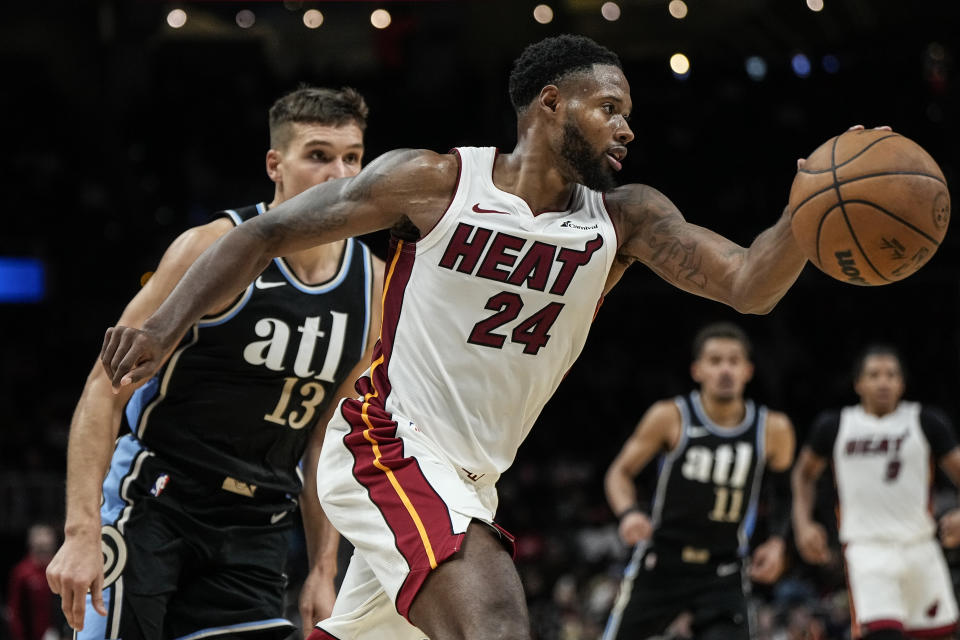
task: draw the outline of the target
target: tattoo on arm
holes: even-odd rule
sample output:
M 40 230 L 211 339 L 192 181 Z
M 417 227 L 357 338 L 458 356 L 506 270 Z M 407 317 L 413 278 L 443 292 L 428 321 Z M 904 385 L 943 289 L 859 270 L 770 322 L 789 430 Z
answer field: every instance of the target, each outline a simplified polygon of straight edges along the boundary
M 706 288 L 708 280 L 702 269 L 703 258 L 698 252 L 699 242 L 692 238 L 685 240 L 675 234 L 677 230 L 672 220 L 668 219 L 657 223 L 648 239 L 647 243 L 651 250 L 650 265 L 667 273 L 677 279 L 686 281 L 702 289 Z

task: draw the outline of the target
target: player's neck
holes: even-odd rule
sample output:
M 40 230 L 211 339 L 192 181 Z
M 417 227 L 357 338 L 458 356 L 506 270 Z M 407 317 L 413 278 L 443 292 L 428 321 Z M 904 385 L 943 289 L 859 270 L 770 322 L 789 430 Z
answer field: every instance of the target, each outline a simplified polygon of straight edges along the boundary
M 493 176 L 494 185 L 501 190 L 511 193 L 525 200 L 533 213 L 548 211 L 562 211 L 567 208 L 574 185 L 562 176 L 557 168 L 556 161 L 546 144 L 537 144 L 532 141 L 533 136 L 523 136 L 511 153 L 499 155 L 494 165 Z
M 320 284 L 329 280 L 335 276 L 338 270 L 340 260 L 346 241 L 342 240 L 317 246 L 283 257 L 286 262 L 300 280 L 307 284 Z
M 285 256 L 284 259 L 289 267 L 293 270 L 298 279 L 307 284 L 320 284 L 334 277 L 338 269 L 345 242 L 345 240 L 319 245 Z M 284 200 L 277 194 L 274 200 L 267 207 L 268 212 Z
M 746 410 L 745 404 L 743 396 L 729 399 L 716 398 L 701 392 L 701 403 L 708 418 L 715 424 L 722 427 L 734 427 L 741 424 L 745 416 Z
M 861 407 L 866 414 L 873 416 L 877 418 L 882 418 L 896 411 L 899 403 L 892 406 L 874 405 L 870 403 L 861 401 Z

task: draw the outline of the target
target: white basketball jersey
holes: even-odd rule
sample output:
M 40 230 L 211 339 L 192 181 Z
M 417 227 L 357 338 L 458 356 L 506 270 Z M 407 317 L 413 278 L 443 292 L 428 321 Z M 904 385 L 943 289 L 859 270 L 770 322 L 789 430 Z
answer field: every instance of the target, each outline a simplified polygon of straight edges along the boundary
M 496 148 L 459 148 L 460 174 L 451 205 L 433 229 L 425 229 L 417 243 L 398 241 L 388 261 L 381 342 L 368 375 L 374 387 L 367 400 L 382 407 L 396 419 L 407 418 L 437 444 L 442 454 L 476 481 L 494 482 L 509 465 L 543 407 L 582 350 L 617 249 L 616 232 L 599 193 L 576 184 L 566 211 L 533 213 L 524 199 L 495 187 L 492 177 Z
M 841 510 L 840 525 L 841 542 L 886 541 L 908 542 L 930 537 L 936 529 L 930 511 L 930 495 L 932 464 L 931 450 L 920 424 L 920 404 L 912 402 L 901 402 L 895 411 L 880 418 L 866 413 L 860 405 L 847 407 L 842 410 L 833 453 L 835 473 Z

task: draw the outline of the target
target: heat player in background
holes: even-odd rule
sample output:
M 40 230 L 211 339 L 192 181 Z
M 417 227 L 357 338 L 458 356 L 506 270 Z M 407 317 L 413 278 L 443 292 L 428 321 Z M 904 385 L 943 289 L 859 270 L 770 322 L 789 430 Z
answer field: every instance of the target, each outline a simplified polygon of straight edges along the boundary
M 937 524 L 931 515 L 930 503 L 933 463 L 938 463 L 954 483 L 960 485 L 960 450 L 948 418 L 934 408 L 901 400 L 905 387 L 901 359 L 893 347 L 878 345 L 867 348 L 855 365 L 854 387 L 861 403 L 819 415 L 800 454 L 792 478 L 794 496 L 793 513 L 795 539 L 801 556 L 811 564 L 825 564 L 830 558 L 825 529 L 812 519 L 816 480 L 830 463 L 836 480 L 840 511 L 840 536 L 848 580 L 854 636 L 875 640 L 894 640 L 908 637 L 952 638 L 957 626 L 957 606 L 943 553 L 936 539 Z M 960 510 L 950 511 L 940 519 L 940 534 L 944 544 L 951 547 L 960 545 Z
M 727 322 L 703 327 L 694 340 L 691 374 L 699 389 L 675 398 L 662 400 L 650 407 L 607 471 L 605 485 L 610 507 L 620 520 L 619 533 L 624 542 L 635 547 L 603 636 L 604 640 L 659 637 L 679 614 L 688 613 L 696 639 L 747 640 L 751 637 L 747 600 L 749 581 L 742 575 L 764 474 L 770 487 L 786 488 L 786 475 L 794 456 L 794 433 L 788 417 L 744 398 L 744 390 L 753 373 L 750 340 L 740 328 Z M 771 536 L 755 549 L 748 568 L 749 578 L 766 584 L 777 580 L 784 569 L 784 537 L 789 521 L 789 498 L 783 492 L 769 503 Z M 650 512 L 638 505 L 634 479 L 656 456 L 663 456 Z

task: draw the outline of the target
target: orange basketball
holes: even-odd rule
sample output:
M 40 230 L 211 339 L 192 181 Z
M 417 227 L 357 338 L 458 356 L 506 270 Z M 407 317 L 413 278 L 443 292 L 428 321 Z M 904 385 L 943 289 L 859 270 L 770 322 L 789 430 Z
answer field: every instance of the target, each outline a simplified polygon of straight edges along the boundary
M 793 233 L 803 252 L 820 269 L 836 279 L 858 285 L 881 285 L 903 279 L 916 271 L 932 257 L 946 233 L 950 217 L 950 197 L 942 171 L 925 150 L 904 136 L 886 130 L 859 130 L 846 132 L 829 140 L 814 151 L 794 179 L 789 198 Z

